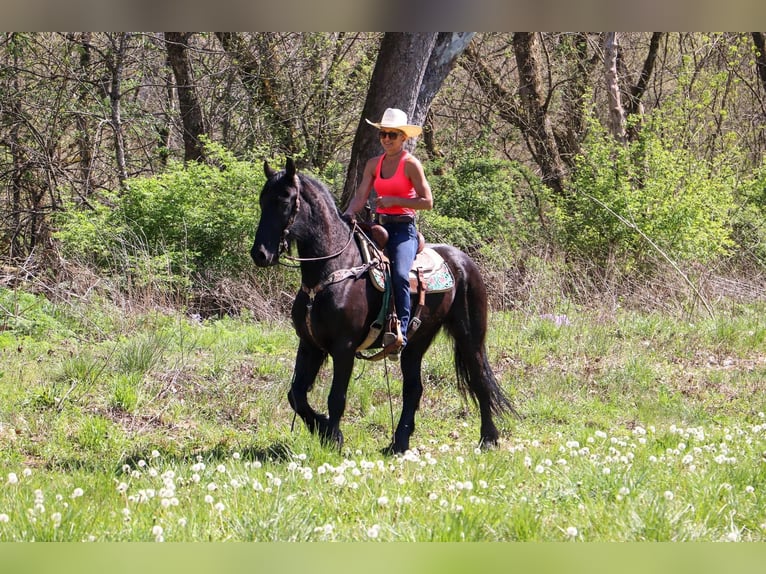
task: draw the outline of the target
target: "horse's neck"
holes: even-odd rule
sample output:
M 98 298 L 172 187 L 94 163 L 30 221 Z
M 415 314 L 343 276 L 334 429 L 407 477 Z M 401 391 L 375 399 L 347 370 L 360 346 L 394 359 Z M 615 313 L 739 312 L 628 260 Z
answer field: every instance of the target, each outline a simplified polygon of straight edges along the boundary
M 353 239 L 352 232 L 337 216 L 333 208 L 323 204 L 311 206 L 313 213 L 321 215 L 320 221 L 314 220 L 308 224 L 305 236 L 297 244 L 299 258 L 304 259 L 301 263 L 302 281 L 307 287 L 313 287 L 324 279 L 335 270 L 353 267 L 361 261 L 356 244 Z

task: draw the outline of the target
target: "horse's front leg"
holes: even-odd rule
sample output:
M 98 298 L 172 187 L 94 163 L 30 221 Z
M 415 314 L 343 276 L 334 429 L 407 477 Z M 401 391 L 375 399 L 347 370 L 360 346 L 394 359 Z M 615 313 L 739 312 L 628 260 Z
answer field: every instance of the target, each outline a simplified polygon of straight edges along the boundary
M 319 370 L 326 358 L 326 353 L 314 346 L 301 341 L 297 352 L 292 384 L 288 393 L 288 400 L 292 408 L 301 418 L 312 433 L 317 432 L 323 424 L 326 424 L 326 416 L 317 414 L 308 402 L 308 393 L 313 386 Z
M 402 354 L 401 366 L 403 378 L 403 383 L 402 387 L 403 399 L 401 415 L 391 444 L 386 450 L 386 454 L 397 454 L 406 452 L 410 447 L 410 438 L 415 428 L 415 415 L 419 407 L 423 389 L 421 376 L 422 350 L 417 349 L 413 346 L 408 345 Z
M 340 421 L 345 411 L 347 392 L 351 375 L 353 370 L 354 360 L 353 352 L 344 352 L 333 355 L 333 377 L 330 392 L 328 396 L 328 420 L 319 422 L 319 431 L 323 442 L 335 445 L 339 450 L 343 444 L 343 435 L 340 429 Z

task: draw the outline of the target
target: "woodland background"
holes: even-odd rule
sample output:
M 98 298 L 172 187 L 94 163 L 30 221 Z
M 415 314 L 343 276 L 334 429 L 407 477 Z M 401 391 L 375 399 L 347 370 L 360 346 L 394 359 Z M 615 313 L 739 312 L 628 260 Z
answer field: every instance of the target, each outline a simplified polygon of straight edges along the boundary
M 716 298 L 763 299 L 766 256 L 766 52 L 763 33 L 362 33 L 64 32 L 0 33 L 0 288 L 21 288 L 55 297 L 104 296 L 126 305 L 168 305 L 206 316 L 250 310 L 257 317 L 270 317 L 290 304 L 298 276 L 292 269 L 254 270 L 248 254 L 258 216 L 257 195 L 263 182 L 263 160 L 280 167 L 287 156 L 329 185 L 342 207 L 354 189 L 361 163 L 377 151 L 376 133 L 363 119 L 379 119 L 385 107 L 400 107 L 426 128 L 415 149 L 434 189 L 435 209 L 423 215 L 420 226 L 429 241 L 454 243 L 476 257 L 484 269 L 496 310 L 525 305 L 541 312 L 558 311 L 563 300 L 576 303 L 711 312 Z

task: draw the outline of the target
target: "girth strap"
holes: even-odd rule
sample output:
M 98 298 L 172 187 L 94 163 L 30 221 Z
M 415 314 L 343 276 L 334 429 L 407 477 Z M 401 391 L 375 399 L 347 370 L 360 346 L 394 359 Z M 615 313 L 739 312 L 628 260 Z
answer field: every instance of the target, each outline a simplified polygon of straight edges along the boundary
M 316 295 L 326 287 L 350 278 L 360 279 L 370 268 L 381 264 L 377 258 L 364 263 L 364 264 L 350 268 L 336 270 L 314 287 L 310 288 L 303 284 L 301 286 L 301 290 L 308 295 L 309 299 L 306 309 L 306 324 L 309 335 L 316 345 L 318 347 L 324 351 L 327 352 L 318 342 L 314 334 L 312 326 L 311 313 Z

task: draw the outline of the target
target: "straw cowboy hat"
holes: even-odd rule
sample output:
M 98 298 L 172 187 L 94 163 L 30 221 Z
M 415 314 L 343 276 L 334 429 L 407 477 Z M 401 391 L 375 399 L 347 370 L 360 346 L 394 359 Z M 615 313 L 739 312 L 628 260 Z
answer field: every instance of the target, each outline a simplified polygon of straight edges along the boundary
M 396 108 L 387 108 L 384 113 L 380 122 L 376 123 L 366 119 L 367 123 L 379 129 L 389 128 L 402 131 L 408 137 L 416 137 L 422 133 L 422 127 L 414 125 L 409 125 L 407 115 L 404 111 Z

